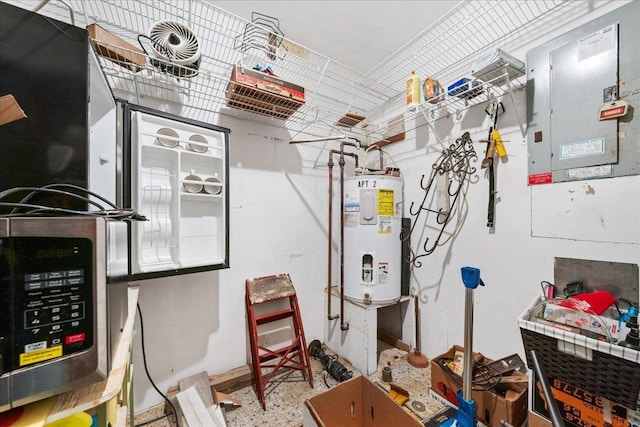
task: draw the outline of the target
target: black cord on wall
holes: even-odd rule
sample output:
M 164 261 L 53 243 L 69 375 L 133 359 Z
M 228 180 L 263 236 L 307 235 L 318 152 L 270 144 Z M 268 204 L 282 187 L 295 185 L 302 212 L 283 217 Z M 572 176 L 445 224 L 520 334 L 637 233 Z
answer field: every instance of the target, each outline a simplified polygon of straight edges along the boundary
M 165 401 L 170 405 L 173 410 L 175 416 L 176 426 L 180 427 L 178 416 L 178 412 L 177 412 L 175 407 L 165 394 L 161 392 L 154 382 L 150 375 L 147 365 L 145 348 L 144 337 L 144 329 L 142 312 L 139 304 L 137 304 L 137 309 L 140 320 L 141 342 L 142 353 L 143 359 L 143 363 L 146 375 L 149 381 L 158 394 L 162 396 Z

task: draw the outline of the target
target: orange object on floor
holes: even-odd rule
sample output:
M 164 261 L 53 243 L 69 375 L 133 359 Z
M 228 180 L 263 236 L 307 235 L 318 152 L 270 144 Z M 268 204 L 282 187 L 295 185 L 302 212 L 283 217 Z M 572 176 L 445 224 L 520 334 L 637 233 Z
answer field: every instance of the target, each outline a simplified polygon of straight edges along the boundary
M 268 384 L 280 369 L 290 369 L 302 371 L 303 377 L 308 380 L 313 389 L 313 376 L 296 293 L 288 273 L 246 280 L 246 293 L 245 298 L 252 359 L 253 372 L 256 392 L 264 410 L 266 410 L 265 389 Z M 293 334 L 290 345 L 274 349 L 260 344 L 259 339 L 258 326 L 281 320 L 291 318 L 292 322 Z M 256 310 L 258 305 L 274 302 L 278 300 L 288 300 L 288 307 L 284 308 L 279 307 L 276 311 L 265 313 L 261 310 Z M 266 368 L 266 374 L 262 373 Z

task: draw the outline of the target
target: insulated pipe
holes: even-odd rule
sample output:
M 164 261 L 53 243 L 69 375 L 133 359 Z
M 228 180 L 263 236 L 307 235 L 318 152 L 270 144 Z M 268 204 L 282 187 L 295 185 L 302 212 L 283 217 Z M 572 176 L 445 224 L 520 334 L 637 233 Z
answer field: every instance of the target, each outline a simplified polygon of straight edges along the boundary
M 372 150 L 375 149 L 379 151 L 379 168 L 380 170 L 384 170 L 383 150 L 377 145 L 368 145 L 370 146 L 366 147 L 366 151 Z

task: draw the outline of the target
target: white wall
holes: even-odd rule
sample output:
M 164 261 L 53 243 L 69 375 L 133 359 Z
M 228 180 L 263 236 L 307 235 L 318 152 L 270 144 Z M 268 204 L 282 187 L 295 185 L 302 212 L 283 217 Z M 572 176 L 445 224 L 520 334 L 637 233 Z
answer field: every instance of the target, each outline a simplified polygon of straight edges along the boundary
M 508 161 L 499 163 L 496 169 L 497 185 L 495 226 L 493 230 L 487 227 L 488 180 L 480 166 L 485 146 L 477 141 L 487 138 L 488 119 L 482 107 L 467 111 L 460 121 L 449 119 L 449 123 L 440 123 L 439 128 L 451 128 L 451 135 L 458 136 L 469 130 L 480 159 L 476 164 L 479 181 L 471 184 L 467 195 L 468 213 L 459 235 L 451 242 L 439 248 L 432 254 L 421 259 L 423 266 L 413 270 L 411 289 L 420 295 L 422 315 L 421 336 L 422 351 L 430 357 L 443 353 L 453 345 L 464 343 L 464 289 L 459 268 L 467 265 L 478 267 L 486 285 L 474 291 L 475 305 L 474 349 L 492 358 L 498 358 L 514 353 L 524 354 L 517 322 L 518 315 L 541 293 L 540 282 L 544 280 L 553 282 L 553 257 L 563 257 L 632 263 L 640 263 L 640 234 L 638 230 L 640 191 L 640 180 L 637 176 L 611 179 L 586 181 L 531 187 L 527 186 L 527 151 L 514 112 L 514 105 L 507 96 L 503 101 L 507 113 L 501 117 L 498 125 L 508 153 Z M 398 147 L 394 155 L 403 172 L 407 205 L 412 201 L 419 202 L 423 194 L 419 185 L 421 174 L 429 174 L 431 165 L 439 154 L 416 144 L 411 149 Z M 556 222 L 551 229 L 554 233 L 532 235 L 532 224 L 541 211 L 545 211 L 545 219 Z M 610 243 L 613 239 L 582 239 L 570 235 L 574 228 L 579 228 L 582 235 L 590 236 L 626 234 L 628 243 Z M 517 108 L 524 112 L 526 93 L 518 90 L 515 94 Z M 412 234 L 412 246 L 415 250 L 425 240 L 417 241 L 420 236 L 416 233 L 416 240 Z M 563 233 L 562 214 L 568 216 Z M 593 219 L 593 210 L 599 211 L 598 221 Z M 566 214 L 568 206 L 574 206 L 570 216 Z M 611 217 L 617 221 L 599 221 Z M 420 142 L 422 129 L 417 132 Z
M 230 140 L 230 269 L 189 275 L 142 281 L 139 301 L 144 318 L 145 347 L 150 374 L 162 392 L 183 378 L 204 370 L 211 374 L 225 371 L 248 363 L 244 296 L 246 279 L 281 273 L 289 273 L 297 289 L 307 340 L 321 339 L 323 317 L 322 302 L 326 276 L 326 248 L 327 184 L 325 176 L 313 172 L 301 173 L 301 159 L 297 150 L 287 144 L 290 138 L 283 129 L 268 127 L 249 122 L 228 121 L 220 124 L 232 129 Z M 136 411 L 140 411 L 160 402 L 161 398 L 150 386 L 143 369 L 139 330 L 134 347 Z
M 327 201 L 326 154 L 318 161 L 322 144 L 288 145 L 291 136 L 280 128 L 226 119 L 219 124 L 231 128 L 230 209 L 230 269 L 141 282 L 140 304 L 144 317 L 146 351 L 150 373 L 163 392 L 184 377 L 205 370 L 211 375 L 248 363 L 244 294 L 245 279 L 277 273 L 290 273 L 299 296 L 307 340 L 322 339 L 323 324 L 326 320 L 323 289 L 326 283 Z M 640 205 L 640 177 L 632 177 L 548 185 L 533 188 L 527 186 L 527 153 L 510 98 L 503 99 L 507 111 L 498 124 L 510 157 L 497 168 L 496 226 L 493 232 L 486 227 L 488 183 L 477 162 L 477 179 L 467 193 L 468 216 L 457 238 L 423 259 L 423 266 L 413 271 L 412 288 L 421 295 L 422 323 L 422 351 L 430 358 L 463 341 L 464 291 L 459 268 L 468 265 L 480 268 L 486 287 L 475 290 L 475 318 L 474 349 L 495 358 L 517 353 L 524 355 L 516 318 L 540 292 L 540 280 L 553 280 L 553 257 L 562 257 L 640 263 L 640 232 L 638 228 Z M 438 154 L 432 133 L 423 127 L 387 149 L 404 173 L 406 205 L 423 200 L 419 185 L 421 174 L 428 174 Z M 482 108 L 467 111 L 459 121 L 454 118 L 441 120 L 436 127 L 443 138 L 454 138 L 469 130 L 480 158 L 485 148 L 476 141 L 486 138 L 488 123 Z M 139 331 L 134 346 L 136 412 L 162 402 L 147 380 L 142 365 Z M 563 234 L 563 221 L 571 220 L 571 228 L 595 239 Z M 525 92 L 519 90 L 515 95 L 520 117 L 525 117 Z M 587 12 L 576 21 L 562 28 L 563 32 L 596 16 Z M 579 207 L 565 220 L 554 207 Z M 596 210 L 606 219 L 606 228 L 590 214 Z M 622 244 L 619 239 L 606 239 L 609 234 L 629 236 Z M 531 45 L 513 53 L 521 58 Z M 619 6 L 624 2 L 614 2 L 610 8 Z M 555 35 L 544 33 L 545 41 Z

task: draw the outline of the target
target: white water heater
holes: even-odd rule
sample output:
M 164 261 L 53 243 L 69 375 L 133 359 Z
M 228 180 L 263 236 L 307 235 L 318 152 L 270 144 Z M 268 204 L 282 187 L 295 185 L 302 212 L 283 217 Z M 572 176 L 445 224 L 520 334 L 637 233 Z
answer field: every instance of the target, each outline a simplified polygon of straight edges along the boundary
M 397 302 L 401 295 L 401 252 L 402 178 L 389 175 L 362 175 L 344 179 L 344 296 L 350 300 L 365 303 L 380 304 Z

